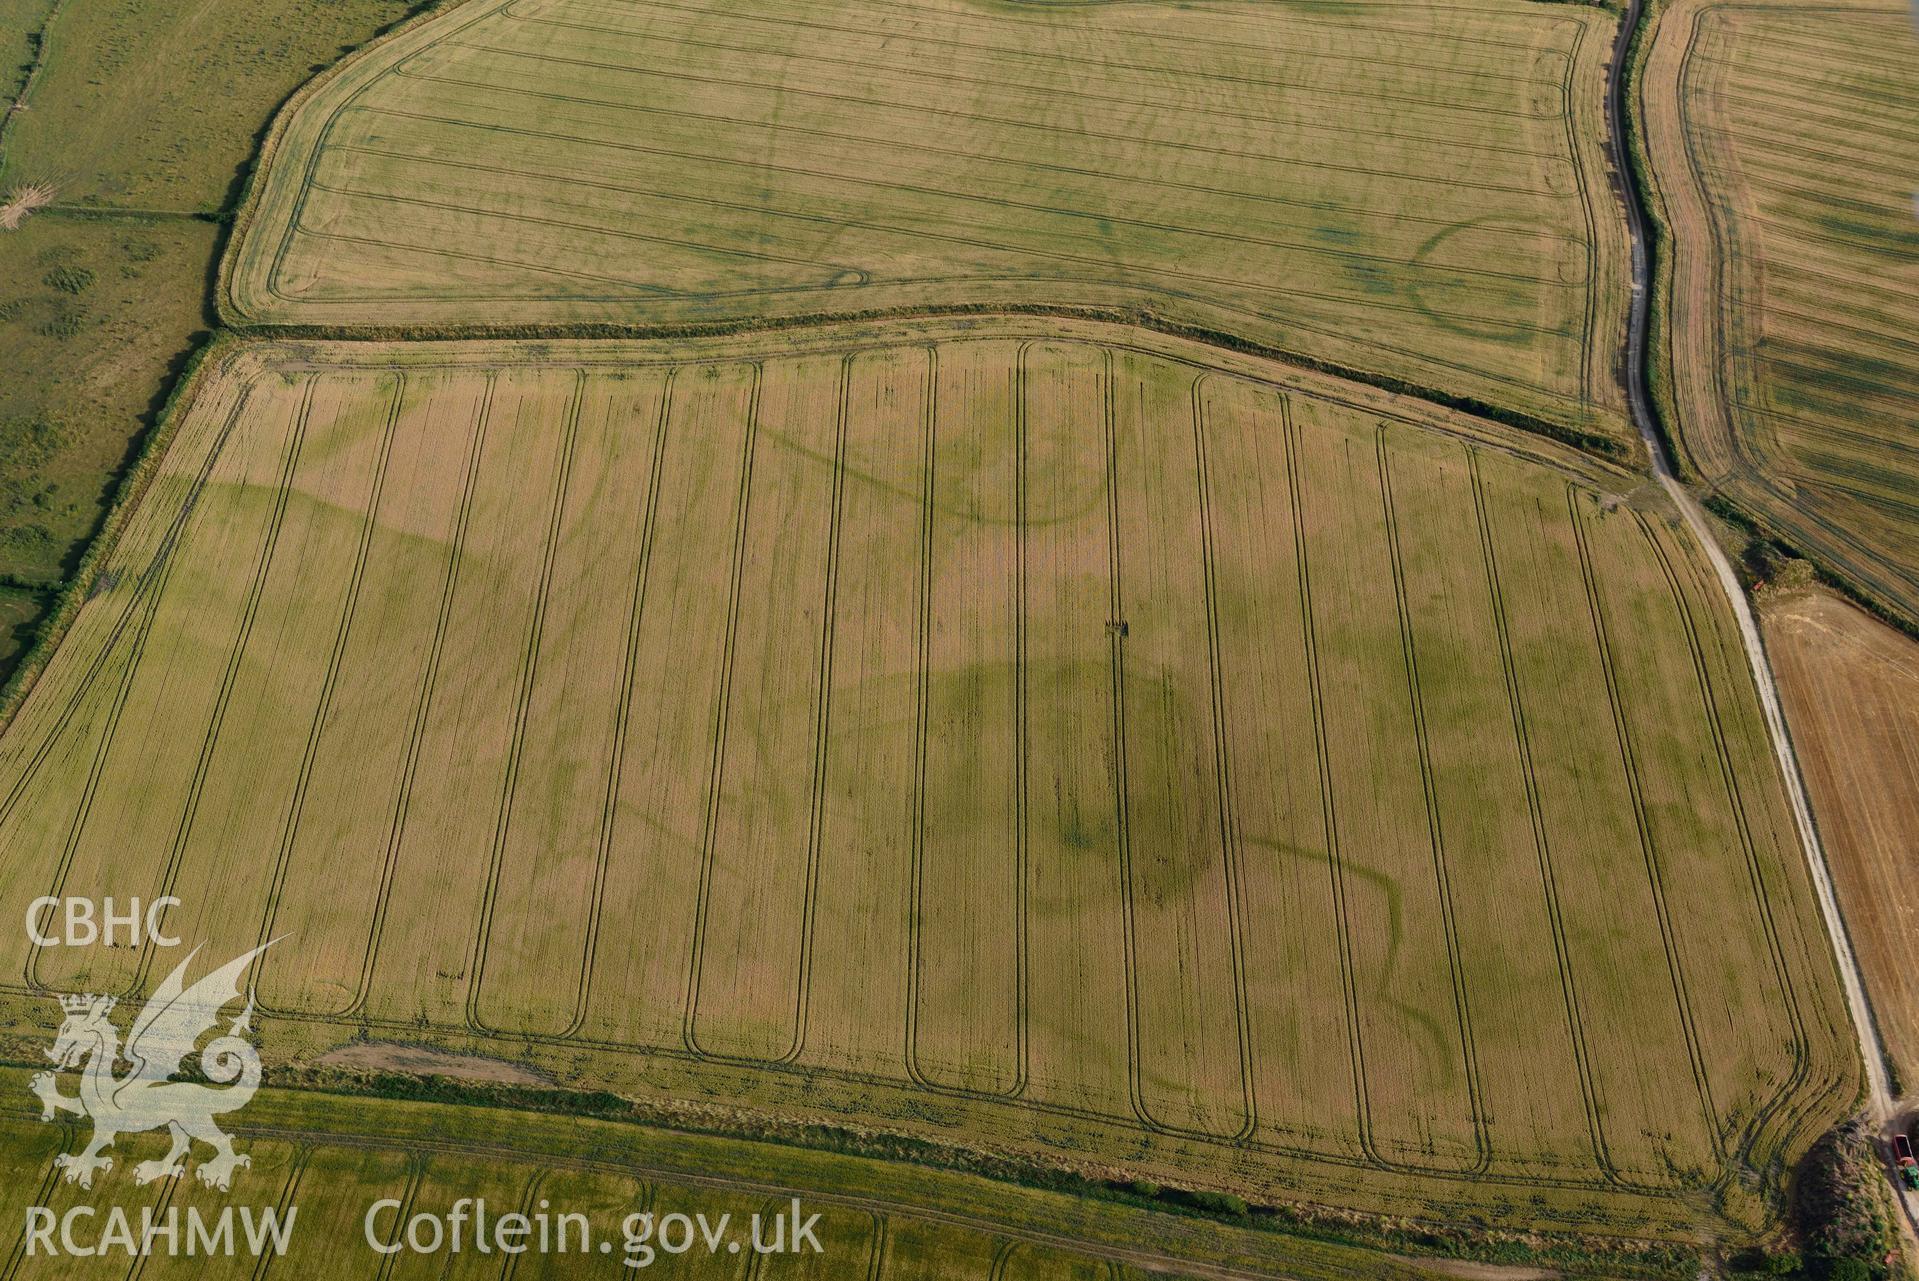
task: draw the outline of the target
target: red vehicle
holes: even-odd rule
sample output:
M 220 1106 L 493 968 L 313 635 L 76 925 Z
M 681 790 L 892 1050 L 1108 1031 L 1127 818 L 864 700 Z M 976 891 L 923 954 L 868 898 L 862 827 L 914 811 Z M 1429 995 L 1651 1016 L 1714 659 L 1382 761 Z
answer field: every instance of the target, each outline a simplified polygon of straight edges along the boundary
M 1901 1180 L 1907 1188 L 1919 1189 L 1919 1161 L 1915 1161 L 1912 1144 L 1904 1133 L 1896 1133 L 1893 1138 L 1895 1161 Z

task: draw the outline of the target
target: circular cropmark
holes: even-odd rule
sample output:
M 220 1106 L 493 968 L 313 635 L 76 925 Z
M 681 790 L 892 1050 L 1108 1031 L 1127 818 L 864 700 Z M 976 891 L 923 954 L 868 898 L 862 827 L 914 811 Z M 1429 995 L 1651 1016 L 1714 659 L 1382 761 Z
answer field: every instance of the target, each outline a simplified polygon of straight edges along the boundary
M 1435 260 L 1456 240 L 1493 229 L 1530 234 L 1547 244 L 1556 244 L 1551 263 L 1552 280 L 1538 276 L 1519 276 L 1519 281 L 1541 287 L 1586 285 L 1588 279 L 1587 250 L 1583 244 L 1567 239 L 1544 221 L 1494 214 L 1455 223 L 1433 234 L 1414 251 L 1409 265 L 1441 271 L 1465 271 L 1465 266 Z M 1403 292 L 1420 311 L 1445 330 L 1480 339 L 1512 343 L 1528 342 L 1527 332 L 1515 326 L 1463 315 L 1435 306 L 1414 274 L 1409 273 L 1403 284 Z M 1494 237 L 1484 236 L 1481 244 L 1461 251 L 1461 256 L 1468 263 L 1505 263 L 1521 269 L 1533 264 L 1494 243 Z

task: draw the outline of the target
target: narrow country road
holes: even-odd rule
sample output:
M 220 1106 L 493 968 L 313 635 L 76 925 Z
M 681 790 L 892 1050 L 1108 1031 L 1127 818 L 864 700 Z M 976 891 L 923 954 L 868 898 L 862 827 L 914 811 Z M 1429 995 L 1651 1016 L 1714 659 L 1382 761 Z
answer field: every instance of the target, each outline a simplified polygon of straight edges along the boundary
M 1624 375 L 1632 418 L 1647 448 L 1654 473 L 1705 550 L 1738 623 L 1831 945 L 1840 971 L 1869 1084 L 1869 1118 L 1876 1133 L 1892 1120 L 1896 1107 L 1885 1068 L 1886 1059 L 1812 815 L 1756 617 L 1730 561 L 1714 536 L 1698 501 L 1677 479 L 1672 459 L 1658 432 L 1645 369 L 1653 285 L 1646 206 L 1630 156 L 1626 130 L 1629 55 L 1641 21 L 1645 0 L 1630 0 L 1615 45 L 1608 77 L 1606 107 L 1610 150 L 1627 213 L 1631 246 L 1631 295 Z M 1919 1218 L 1887 1165 L 1895 1195 L 1915 1232 L 1919 1232 Z

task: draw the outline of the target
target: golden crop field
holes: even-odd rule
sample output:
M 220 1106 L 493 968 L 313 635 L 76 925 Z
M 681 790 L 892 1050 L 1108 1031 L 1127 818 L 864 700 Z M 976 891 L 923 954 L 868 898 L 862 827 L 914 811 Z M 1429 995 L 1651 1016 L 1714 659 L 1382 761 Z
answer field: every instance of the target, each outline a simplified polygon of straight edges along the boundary
M 1624 324 L 1625 234 L 1603 165 L 1601 86 L 1612 15 L 1584 6 L 1006 5 L 950 0 L 761 0 L 747 7 L 700 0 L 484 0 L 459 6 L 341 66 L 280 119 L 227 273 L 224 306 L 246 323 L 342 326 L 667 325 L 967 307 L 1132 309 L 1626 441 L 1622 396 L 1608 365 Z
M 600 1089 L 891 1130 L 1073 1166 L 1418 1217 L 1685 1237 L 1702 1223 L 1751 1225 L 1789 1158 L 1856 1096 L 1857 1060 L 1735 627 L 1695 545 L 1650 486 L 1553 443 L 1321 376 L 1115 326 L 1056 320 L 871 323 L 696 343 L 240 343 L 214 362 L 91 598 L 0 745 L 0 909 L 19 918 L 34 895 L 178 895 L 177 932 L 227 956 L 275 937 L 254 982 L 269 1057 L 299 1059 L 364 1035 L 481 1051 Z M 8 1026 L 36 1038 L 57 991 L 140 992 L 158 976 L 152 950 L 43 948 L 0 934 Z
M 1685 452 L 1700 473 L 1765 523 L 1910 620 L 1919 620 L 1919 232 L 1914 203 L 1919 160 L 1919 41 L 1906 5 L 1863 3 L 1687 3 L 1665 14 L 1644 80 L 1650 143 L 1676 245 L 1668 342 Z
M 138 1233 L 142 1212 L 176 1216 L 183 1239 L 191 1214 L 210 1225 L 231 1208 L 236 1242 L 245 1242 L 244 1216 L 292 1212 L 288 1251 L 266 1270 L 311 1281 L 362 1281 L 366 1278 L 601 1278 L 644 1276 L 739 1281 L 743 1278 L 893 1281 L 1143 1281 L 1149 1276 L 1242 1277 L 1279 1274 L 1300 1281 L 1446 1281 L 1438 1270 L 1376 1251 L 943 1172 L 769 1144 L 698 1136 L 595 1119 L 442 1102 L 429 1104 L 267 1089 L 235 1126 L 237 1146 L 253 1160 L 228 1194 L 204 1188 L 191 1179 L 145 1187 L 115 1179 L 84 1193 L 60 1183 L 52 1158 L 73 1136 L 9 1106 L 0 1117 L 0 1210 L 16 1225 L 34 1204 L 60 1215 L 76 1205 L 94 1209 L 76 1231 L 98 1235 L 115 1209 L 127 1214 Z M 423 1254 L 409 1247 L 403 1224 L 426 1214 L 447 1222 L 460 1198 L 483 1199 L 487 1224 L 517 1212 L 533 1222 L 524 1244 L 536 1245 L 543 1215 L 547 1248 L 513 1256 L 477 1249 L 475 1207 L 468 1203 L 460 1250 Z M 54 1257 L 19 1237 L 9 1242 L 8 1275 L 21 1281 L 126 1278 L 131 1261 L 123 1249 L 92 1258 Z M 158 1281 L 236 1281 L 261 1275 L 259 1262 L 244 1247 L 233 1257 L 156 1253 L 138 1273 Z M 797 1198 L 818 1247 L 762 1254 L 751 1247 L 793 1243 L 795 1234 L 772 1226 Z M 152 1135 L 124 1142 L 128 1160 L 165 1147 Z M 0 1078 L 10 1097 L 26 1098 L 25 1073 L 10 1068 Z M 374 1211 L 373 1236 L 391 1257 L 368 1243 L 366 1215 L 381 1200 L 401 1203 Z M 691 1238 L 666 1219 L 704 1215 Z

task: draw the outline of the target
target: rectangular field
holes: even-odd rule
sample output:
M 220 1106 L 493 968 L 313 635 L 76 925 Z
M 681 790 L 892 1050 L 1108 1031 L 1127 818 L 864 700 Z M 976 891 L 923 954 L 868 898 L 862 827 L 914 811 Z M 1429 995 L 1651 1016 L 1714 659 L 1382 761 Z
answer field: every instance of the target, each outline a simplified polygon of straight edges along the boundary
M 1766 1180 L 1855 1090 L 1851 1042 L 1733 624 L 1683 528 L 1628 476 L 1544 442 L 1314 376 L 1112 326 L 975 321 L 852 328 L 715 343 L 236 345 L 215 362 L 92 599 L 0 747 L 0 912 L 47 894 L 180 897 L 176 931 L 229 956 L 277 935 L 255 983 L 270 1053 L 295 1058 L 361 1034 L 475 1046 L 593 1086 L 836 1119 L 1356 1208 L 1659 1234 L 1762 1213 L 1738 1170 Z M 51 990 L 141 991 L 161 958 L 143 949 L 40 949 L 0 936 L 14 1026 L 34 1029 Z
M 1644 79 L 1649 140 L 1675 243 L 1668 346 L 1685 452 L 1699 471 L 1758 519 L 1908 620 L 1919 621 L 1919 226 L 1914 205 L 1919 156 L 1919 41 L 1907 6 L 1859 0 L 1810 3 L 1684 1 L 1665 14 Z
M 1600 91 L 1613 18 L 1591 7 L 1276 6 L 1240 1 L 1199 6 L 978 4 L 967 0 L 759 0 L 747 5 L 662 0 L 474 0 L 342 65 L 283 114 L 227 275 L 226 305 L 252 322 L 409 326 L 662 324 L 987 306 L 1138 309 L 1623 439 L 1622 397 L 1606 363 L 1623 327 L 1625 230 L 1604 172 Z

